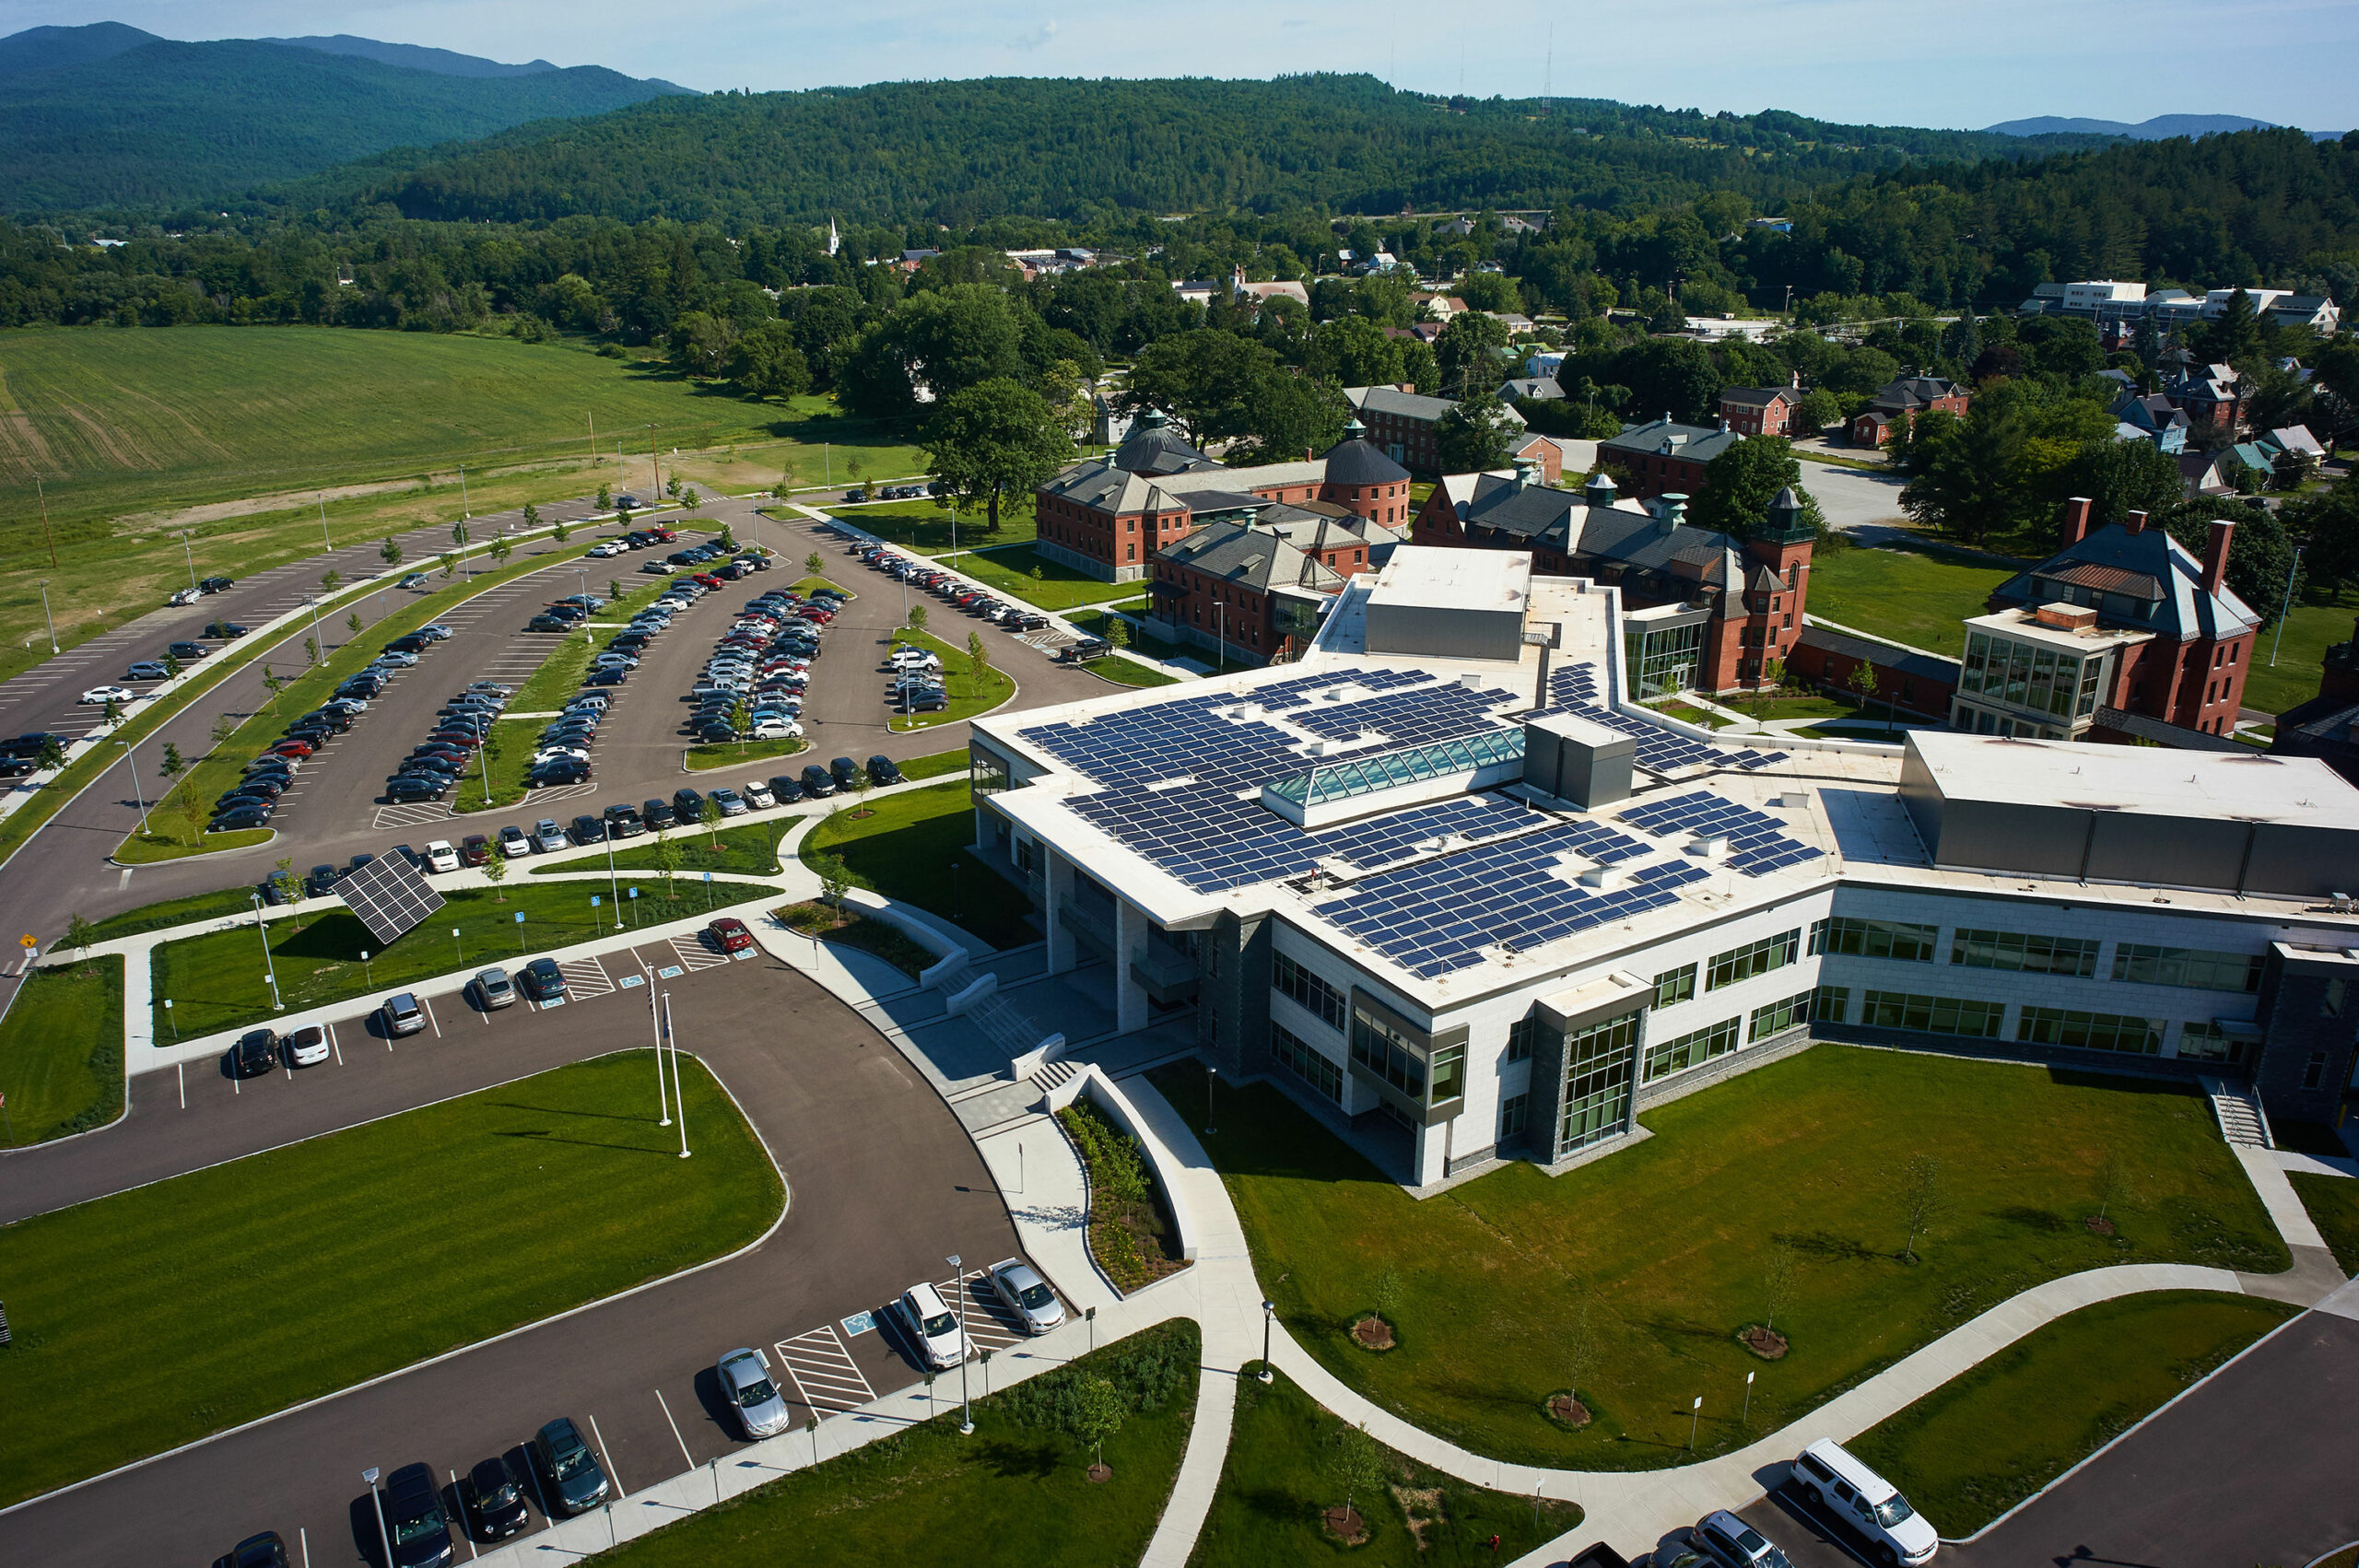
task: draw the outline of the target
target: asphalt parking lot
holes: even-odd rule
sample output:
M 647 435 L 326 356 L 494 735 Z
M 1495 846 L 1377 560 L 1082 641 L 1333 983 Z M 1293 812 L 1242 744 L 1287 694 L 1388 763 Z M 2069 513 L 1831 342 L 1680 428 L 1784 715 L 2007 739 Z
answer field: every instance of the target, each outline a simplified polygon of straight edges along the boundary
M 677 1036 L 728 1085 L 780 1163 L 792 1196 L 780 1228 L 747 1254 L 21 1508 L 1 1524 L 12 1560 L 60 1563 L 205 1562 L 254 1530 L 277 1528 L 299 1562 L 375 1561 L 379 1553 L 361 1471 L 422 1461 L 445 1475 L 521 1445 L 546 1420 L 569 1414 L 590 1436 L 622 1489 L 631 1490 L 736 1454 L 745 1446 L 718 1396 L 710 1365 L 721 1352 L 745 1343 L 768 1348 L 797 1422 L 917 1382 L 919 1370 L 880 1319 L 885 1305 L 920 1280 L 948 1283 L 947 1255 L 982 1264 L 1018 1252 L 1015 1235 L 987 1170 L 944 1103 L 869 1026 L 800 976 L 767 958 L 708 964 L 651 984 L 670 990 Z M 338 1023 L 331 1063 L 234 1083 L 189 1071 L 184 1109 L 177 1073 L 135 1079 L 131 1120 L 109 1131 L 8 1160 L 8 1213 L 106 1191 L 650 1039 L 644 986 L 620 986 L 550 1012 L 520 1006 L 491 1015 L 438 1016 L 431 1030 L 389 1045 L 358 1014 Z M 1005 1323 L 970 1307 L 977 1344 L 1014 1344 Z M 664 943 L 642 954 L 660 976 Z

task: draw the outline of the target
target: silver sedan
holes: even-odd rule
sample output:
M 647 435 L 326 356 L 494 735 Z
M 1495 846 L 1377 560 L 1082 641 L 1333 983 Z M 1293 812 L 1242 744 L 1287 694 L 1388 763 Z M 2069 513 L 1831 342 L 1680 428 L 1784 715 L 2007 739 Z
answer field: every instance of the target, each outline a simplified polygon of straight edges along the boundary
M 790 1422 L 791 1411 L 768 1373 L 766 1357 L 757 1350 L 743 1348 L 728 1352 L 719 1360 L 716 1369 L 722 1392 L 736 1411 L 749 1439 L 761 1439 L 785 1431 Z
M 1062 1325 L 1066 1318 L 1063 1305 L 1050 1288 L 1027 1262 L 1012 1258 L 992 1265 L 988 1272 L 995 1293 L 1003 1304 L 1020 1319 L 1028 1334 L 1044 1334 Z

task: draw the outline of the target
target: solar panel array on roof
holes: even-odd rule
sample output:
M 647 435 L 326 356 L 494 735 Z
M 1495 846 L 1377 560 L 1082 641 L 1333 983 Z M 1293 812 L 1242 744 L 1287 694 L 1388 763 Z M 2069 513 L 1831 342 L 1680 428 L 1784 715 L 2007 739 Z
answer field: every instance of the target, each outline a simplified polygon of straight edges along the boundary
M 1622 822 L 1658 834 L 1683 832 L 1727 837 L 1730 842 L 1730 867 L 1744 874 L 1757 876 L 1823 856 L 1823 851 L 1785 836 L 1783 824 L 1762 813 L 1701 790 L 1666 800 L 1648 802 L 1620 813 Z
M 1752 771 L 1787 759 L 1789 753 L 1723 749 L 1614 710 L 1597 700 L 1597 677 L 1590 666 L 1574 665 L 1553 672 L 1548 681 L 1553 705 L 1542 711 L 1548 714 L 1569 713 L 1633 737 L 1637 743 L 1637 766 L 1661 776 L 1689 766 L 1733 766 Z
M 366 926 L 381 948 L 397 939 L 443 906 L 444 899 L 428 884 L 420 870 L 401 854 L 378 857 L 341 878 L 335 886 L 336 895 Z
M 1342 896 L 1314 906 L 1314 911 L 1422 978 L 1482 963 L 1485 951 L 1503 943 L 1524 952 L 1593 927 L 1672 903 L 1680 886 L 1708 877 L 1707 871 L 1682 860 L 1666 861 L 1637 871 L 1624 887 L 1591 891 L 1570 884 L 1549 868 L 1577 858 L 1605 864 L 1650 852 L 1647 846 L 1600 824 L 1580 820 L 1369 878 Z
M 1397 690 L 1339 705 L 1313 704 L 1288 716 L 1291 721 L 1312 733 L 1330 740 L 1350 740 L 1372 733 L 1397 746 L 1447 739 L 1496 726 L 1492 710 L 1516 700 L 1514 694 L 1498 688 L 1475 690 L 1456 685 Z

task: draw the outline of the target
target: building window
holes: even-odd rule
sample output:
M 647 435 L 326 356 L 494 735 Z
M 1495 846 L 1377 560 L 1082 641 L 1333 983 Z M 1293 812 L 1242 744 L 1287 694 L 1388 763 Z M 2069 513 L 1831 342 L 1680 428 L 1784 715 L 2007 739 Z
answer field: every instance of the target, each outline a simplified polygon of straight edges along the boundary
M 1273 1054 L 1278 1063 L 1316 1092 L 1340 1106 L 1343 1100 L 1342 1071 L 1336 1064 L 1283 1026 L 1272 1024 Z
M 1529 1093 L 1519 1093 L 1503 1098 L 1500 1109 L 1497 1141 L 1504 1142 L 1521 1135 L 1525 1129 L 1529 1099 Z
M 1747 1043 L 1753 1044 L 1810 1021 L 1813 993 L 1807 991 L 1752 1011 L 1748 1024 Z
M 1797 928 L 1713 956 L 1708 963 L 1706 990 L 1711 990 L 1769 972 L 1798 961 L 1802 930 Z
M 1350 1041 L 1352 1060 L 1413 1101 L 1424 1102 L 1426 1096 L 1426 1067 L 1405 1037 L 1363 1008 L 1353 1011 Z
M 2321 1086 L 2328 1060 L 2328 1053 L 2322 1050 L 2311 1053 L 2306 1067 L 2302 1086 L 2307 1090 L 2316 1090 Z
M 1632 1013 L 1587 1027 L 1567 1036 L 1565 1079 L 1555 1153 L 1557 1159 L 1622 1132 L 1626 1123 L 1632 1094 L 1638 1013 Z
M 1818 988 L 1813 1005 L 1812 1016 L 1818 1021 L 1838 1024 L 1848 1022 L 1848 988 L 1823 985 Z
M 1653 1006 L 1659 1010 L 1693 999 L 1696 993 L 1696 966 L 1692 964 L 1658 974 L 1655 978 Z
M 1527 1017 L 1511 1024 L 1508 1033 L 1505 1060 L 1509 1063 L 1527 1060 L 1532 1057 L 1539 1021 L 1533 1017 Z
M 2263 961 L 2261 955 L 2139 944 L 2124 943 L 2118 945 L 2111 977 L 2116 980 L 2247 993 L 2258 993 Z
M 1809 950 L 1813 954 L 1830 954 L 1917 962 L 1932 962 L 1937 952 L 1938 926 L 1848 918 L 1834 918 L 1813 924 Z
M 2179 1059 L 2234 1064 L 2241 1060 L 2243 1044 L 2212 1021 L 2193 1021 L 2182 1024 L 2176 1054 Z
M 1860 1022 L 1865 1025 L 1915 1032 L 1991 1038 L 1998 1038 L 2004 1011 L 2003 1002 L 1869 989 L 1864 991 Z
M 1462 1097 L 1465 1071 L 1463 1045 L 1454 1045 L 1435 1049 L 1431 1060 L 1431 1096 L 1428 1104 L 1439 1106 Z
M 1693 1031 L 1661 1043 L 1649 1045 L 1644 1068 L 1644 1082 L 1651 1082 L 1737 1049 L 1740 1020 L 1732 1017 L 1712 1025 Z
M 2019 1019 L 2017 1040 L 2068 1047 L 2149 1055 L 2160 1054 L 2164 1021 L 2142 1017 L 2042 1007 L 2025 1007 Z
M 2084 978 L 2094 977 L 2099 943 L 2095 939 L 2076 939 L 2033 934 L 1960 929 L 1954 933 L 1950 962 L 1954 965 L 2046 974 Z
M 1309 971 L 1283 953 L 1274 955 L 1273 966 L 1273 988 L 1340 1033 L 1345 1025 L 1345 1003 L 1343 995 L 1316 974 Z

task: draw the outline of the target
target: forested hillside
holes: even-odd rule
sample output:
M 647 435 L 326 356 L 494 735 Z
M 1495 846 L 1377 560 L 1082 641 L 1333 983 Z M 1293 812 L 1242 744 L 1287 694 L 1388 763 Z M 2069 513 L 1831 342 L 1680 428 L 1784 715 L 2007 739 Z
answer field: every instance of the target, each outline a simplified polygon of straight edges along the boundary
M 152 38 L 111 23 L 87 29 L 45 29 L 0 42 L 6 90 L 0 98 L 0 210 L 18 213 L 97 208 L 167 209 L 227 201 L 256 186 L 278 182 L 396 146 L 475 137 L 534 121 L 596 114 L 678 90 L 593 66 L 495 77 L 464 76 L 291 44 L 242 41 L 188 43 Z
M 1713 116 L 1585 99 L 1450 101 L 1395 91 L 1369 76 L 1311 76 L 1270 81 L 995 79 L 663 100 L 545 135 L 540 129 L 422 157 L 407 153 L 293 193 L 307 207 L 332 189 L 353 204 L 387 203 L 411 217 L 535 222 L 576 215 L 753 224 L 930 218 L 957 226 L 1010 213 L 1086 221 L 1231 206 L 1268 211 L 1308 205 L 1370 214 L 1440 206 L 1549 207 L 1564 202 L 1617 207 L 1726 190 L 1767 205 L 1859 173 L 1896 168 L 1913 158 L 2027 156 L 2059 145 L 1970 133 L 1826 124 L 1782 112 Z

